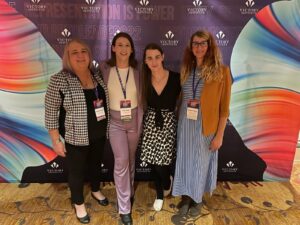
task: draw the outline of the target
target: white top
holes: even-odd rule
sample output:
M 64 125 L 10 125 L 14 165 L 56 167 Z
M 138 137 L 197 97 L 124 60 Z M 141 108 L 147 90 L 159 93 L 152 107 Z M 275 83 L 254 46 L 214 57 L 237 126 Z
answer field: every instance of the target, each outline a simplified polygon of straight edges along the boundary
M 120 100 L 124 100 L 124 96 L 120 82 L 118 76 L 116 69 L 116 67 L 112 67 L 109 74 L 108 81 L 108 86 L 107 84 L 109 96 L 110 109 L 116 111 L 120 111 Z M 130 68 L 128 81 L 126 87 L 126 99 L 131 100 L 131 108 L 133 109 L 137 107 L 137 91 L 135 82 L 134 77 L 133 69 L 131 68 Z M 122 82 L 123 87 L 125 87 L 127 74 L 128 72 L 128 68 L 118 68 Z

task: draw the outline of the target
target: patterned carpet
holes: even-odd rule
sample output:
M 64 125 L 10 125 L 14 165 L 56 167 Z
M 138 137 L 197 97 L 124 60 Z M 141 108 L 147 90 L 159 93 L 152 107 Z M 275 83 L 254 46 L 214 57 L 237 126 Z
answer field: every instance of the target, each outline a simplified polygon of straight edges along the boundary
M 151 182 L 140 182 L 136 184 L 136 191 L 135 200 L 133 208 L 133 219 L 135 225 L 157 224 L 168 225 L 196 225 L 200 224 L 211 225 L 300 225 L 300 163 L 294 166 L 293 174 L 291 178 L 291 182 L 251 182 L 247 183 L 235 182 L 219 182 L 216 190 L 211 197 L 206 195 L 204 198 L 204 205 L 200 215 L 196 217 L 186 217 L 176 216 L 177 208 L 180 198 L 170 197 L 165 200 L 164 206 L 162 212 L 155 212 L 152 207 L 155 196 L 154 190 Z M 79 224 L 76 219 L 74 212 L 70 204 L 70 196 L 67 184 L 63 183 L 59 184 L 31 184 L 26 187 L 19 187 L 18 184 L 11 184 L 1 183 L 0 188 L 0 225 L 16 224 L 20 225 L 27 224 L 34 225 L 47 224 L 51 225 L 72 224 Z M 116 209 L 116 195 L 114 186 L 110 183 L 105 183 L 103 189 L 103 193 L 110 199 L 110 204 L 106 207 L 100 206 L 91 198 L 88 186 L 85 187 L 86 204 L 91 217 L 91 224 L 96 224 L 109 225 L 120 224 L 119 216 Z

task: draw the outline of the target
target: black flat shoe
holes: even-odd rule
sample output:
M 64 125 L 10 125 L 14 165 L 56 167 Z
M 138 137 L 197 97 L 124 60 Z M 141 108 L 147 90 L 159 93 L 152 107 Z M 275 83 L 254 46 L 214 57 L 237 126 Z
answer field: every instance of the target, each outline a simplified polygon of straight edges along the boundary
M 79 222 L 83 224 L 88 224 L 90 221 L 90 217 L 87 213 L 87 215 L 83 217 L 77 217 L 77 214 L 76 216 Z
M 91 192 L 91 194 L 92 198 L 96 200 L 97 201 L 99 205 L 106 206 L 110 203 L 109 202 L 107 198 L 106 197 L 102 200 L 97 199 Z
M 132 221 L 131 213 L 127 213 L 129 214 L 120 214 L 121 220 L 123 224 L 124 225 L 132 225 L 133 224 Z
M 78 217 L 76 211 L 76 209 L 74 205 L 72 205 L 74 209 L 76 217 L 79 222 L 83 224 L 88 224 L 90 221 L 90 217 L 87 213 L 84 217 Z

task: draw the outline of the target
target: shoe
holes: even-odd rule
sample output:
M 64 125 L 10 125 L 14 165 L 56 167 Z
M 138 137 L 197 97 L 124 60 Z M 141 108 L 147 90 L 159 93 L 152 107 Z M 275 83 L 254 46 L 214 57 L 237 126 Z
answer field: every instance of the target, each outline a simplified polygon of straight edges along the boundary
M 132 220 L 131 213 L 127 213 L 129 214 L 120 214 L 121 220 L 124 225 L 132 225 Z
M 177 215 L 184 216 L 186 216 L 188 213 L 191 206 L 192 200 L 191 198 L 187 196 L 188 197 L 183 197 L 182 201 L 178 204 L 179 212 L 178 210 Z
M 106 206 L 110 203 L 109 202 L 107 198 L 106 197 L 102 200 L 98 199 L 91 193 L 92 198 L 93 198 L 97 201 L 99 205 Z
M 200 215 L 201 213 L 202 203 L 198 203 L 194 202 L 191 204 L 191 206 L 189 210 L 188 215 L 193 216 L 191 217 L 196 217 Z
M 161 199 L 155 199 L 153 206 L 154 210 L 157 211 L 161 211 L 161 210 L 163 206 L 163 200 Z
M 75 205 L 73 203 L 72 207 L 73 206 L 77 220 L 81 223 L 84 224 L 88 224 L 90 221 L 90 217 L 87 213 L 84 217 L 78 217 L 77 214 Z
M 164 190 L 164 197 L 168 197 L 166 196 L 170 195 L 172 189 L 173 183 L 173 178 L 174 177 L 170 176 L 170 186 L 168 190 Z

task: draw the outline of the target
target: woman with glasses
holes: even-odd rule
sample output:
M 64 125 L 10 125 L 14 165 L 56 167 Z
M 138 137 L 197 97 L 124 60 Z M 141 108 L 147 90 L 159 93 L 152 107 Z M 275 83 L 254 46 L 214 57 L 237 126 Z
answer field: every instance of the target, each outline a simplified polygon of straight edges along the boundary
M 163 208 L 163 198 L 171 193 L 172 177 L 170 177 L 170 165 L 173 161 L 175 157 L 175 149 L 176 137 L 177 121 L 175 113 L 176 103 L 181 90 L 179 73 L 178 73 L 165 69 L 163 64 L 164 60 L 164 53 L 160 46 L 154 43 L 150 43 L 145 48 L 143 56 L 142 78 L 143 82 L 143 91 L 142 97 L 144 105 L 145 113 L 143 124 L 143 130 L 141 142 L 141 160 L 147 163 L 151 166 L 156 188 L 156 198 L 153 205 L 154 210 L 159 211 Z
M 173 190 L 172 194 L 175 196 L 182 196 L 182 200 L 179 205 L 178 216 L 196 216 L 200 214 L 203 194 L 206 192 L 212 193 L 216 187 L 218 155 L 218 149 L 222 146 L 223 137 L 227 119 L 229 115 L 229 107 L 231 87 L 231 76 L 229 68 L 222 64 L 220 51 L 211 33 L 201 30 L 196 32 L 191 36 L 189 46 L 186 48 L 181 69 L 182 101 L 179 116 L 177 144 L 177 156 Z

